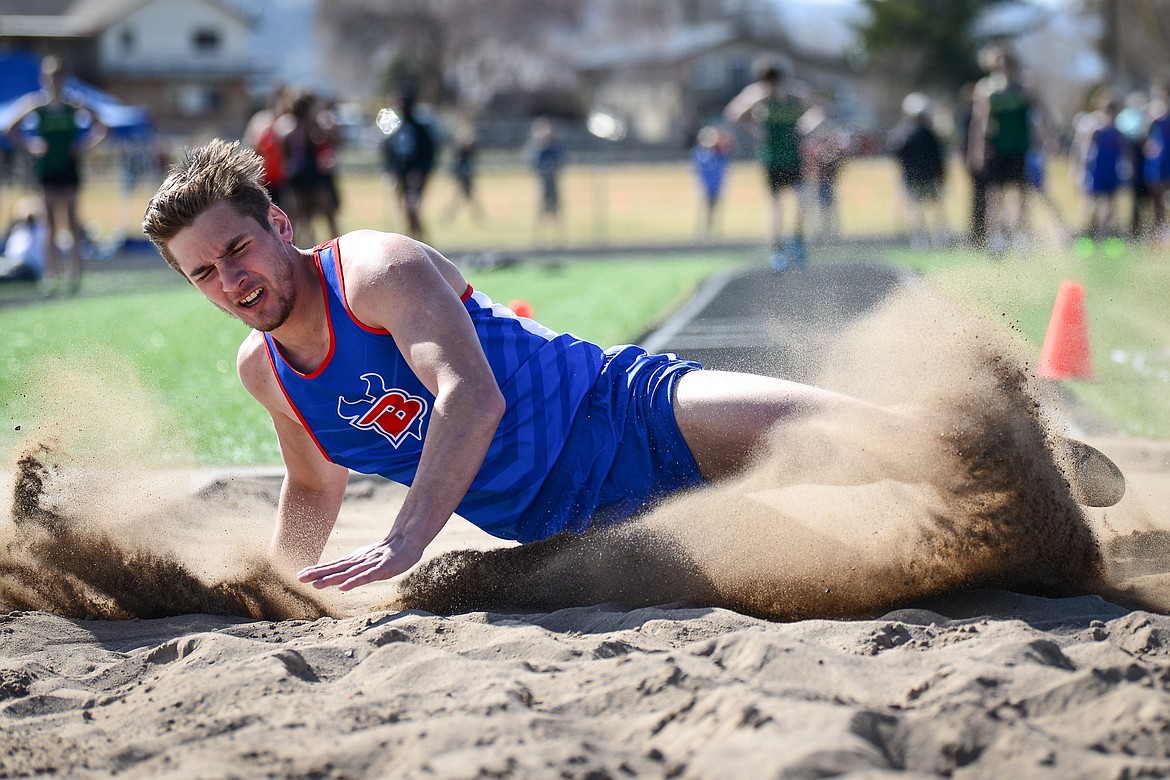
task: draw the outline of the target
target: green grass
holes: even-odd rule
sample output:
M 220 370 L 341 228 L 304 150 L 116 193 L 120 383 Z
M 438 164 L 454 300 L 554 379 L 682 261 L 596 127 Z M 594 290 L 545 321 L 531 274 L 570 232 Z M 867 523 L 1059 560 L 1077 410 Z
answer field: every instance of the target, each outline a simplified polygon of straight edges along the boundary
M 1070 391 L 1121 430 L 1141 437 L 1170 438 L 1170 319 L 1166 313 L 1166 290 L 1170 289 L 1170 268 L 1161 249 L 1116 244 L 1108 254 L 1101 246 L 1093 253 L 1055 247 L 1007 254 L 999 261 L 981 253 L 965 251 L 925 253 L 893 251 L 890 260 L 920 272 L 931 285 L 955 301 L 985 315 L 992 321 L 1019 331 L 1038 359 L 1059 287 L 1064 280 L 1078 281 L 1085 287 L 1085 308 L 1095 380 L 1063 380 Z
M 132 405 L 175 422 L 199 462 L 226 465 L 275 463 L 280 460 L 268 415 L 244 391 L 235 372 L 235 350 L 246 332 L 244 326 L 219 312 L 175 275 L 165 271 L 90 273 L 83 297 L 0 308 L 0 331 L 9 347 L 0 364 L 0 398 L 6 399 L 0 450 L 8 461 L 18 441 L 36 432 L 49 406 L 54 414 L 76 414 L 79 421 Z M 501 303 L 520 298 L 530 302 L 538 319 L 548 326 L 606 345 L 633 340 L 688 297 L 702 279 L 742 258 L 727 254 L 700 259 L 663 257 L 605 259 L 581 258 L 554 265 L 524 265 L 468 272 L 469 282 Z

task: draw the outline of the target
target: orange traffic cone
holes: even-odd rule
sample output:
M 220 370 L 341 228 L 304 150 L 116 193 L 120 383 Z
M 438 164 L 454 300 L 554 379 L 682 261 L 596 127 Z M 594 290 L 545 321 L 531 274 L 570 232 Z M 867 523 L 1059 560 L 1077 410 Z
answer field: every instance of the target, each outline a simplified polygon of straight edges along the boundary
M 1043 345 L 1037 372 L 1038 376 L 1049 379 L 1094 379 L 1094 373 L 1090 353 L 1086 318 L 1084 308 L 1084 287 L 1080 283 L 1066 280 L 1060 285 Z
M 534 318 L 533 308 L 529 302 L 523 299 L 512 299 L 506 306 L 519 317 Z

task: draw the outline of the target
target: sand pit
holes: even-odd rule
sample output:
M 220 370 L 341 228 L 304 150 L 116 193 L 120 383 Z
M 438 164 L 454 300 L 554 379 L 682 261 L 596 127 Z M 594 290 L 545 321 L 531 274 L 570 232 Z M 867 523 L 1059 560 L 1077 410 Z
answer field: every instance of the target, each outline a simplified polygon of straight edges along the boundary
M 315 594 L 291 583 L 262 560 L 280 479 L 264 471 L 215 473 L 185 466 L 174 433 L 152 428 L 148 399 L 125 377 L 85 382 L 95 396 L 131 398 L 135 420 L 46 421 L 32 430 L 15 472 L 1 577 L 0 658 L 0 775 L 96 777 L 527 777 L 1151 777 L 1170 776 L 1170 618 L 1162 614 L 1170 591 L 1170 446 L 1115 437 L 1092 439 L 1126 470 L 1130 490 L 1115 508 L 1078 508 L 1046 447 L 1063 420 L 1057 403 L 1031 384 L 1013 350 L 961 316 L 911 294 L 891 301 L 826 347 L 824 383 L 884 403 L 910 405 L 932 421 L 910 439 L 876 440 L 863 420 L 811 420 L 797 437 L 807 448 L 778 450 L 735 483 L 681 497 L 635 522 L 584 537 L 519 548 L 496 541 L 456 517 L 410 576 L 345 594 Z M 403 491 L 378 479 L 355 478 L 326 556 L 344 552 L 383 534 Z M 909 313 L 938 327 L 906 330 Z

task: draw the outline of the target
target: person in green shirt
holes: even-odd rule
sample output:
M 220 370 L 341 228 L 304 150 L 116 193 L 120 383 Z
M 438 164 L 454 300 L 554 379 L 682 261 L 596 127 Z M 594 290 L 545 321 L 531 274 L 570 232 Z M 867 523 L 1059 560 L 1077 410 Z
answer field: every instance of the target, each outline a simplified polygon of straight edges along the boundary
M 968 162 L 972 170 L 983 172 L 988 186 L 988 246 L 995 252 L 1003 251 L 1011 240 L 1019 238 L 1027 221 L 1028 182 L 1026 160 L 1029 150 L 1043 142 L 1039 137 L 1043 130 L 1040 104 L 1029 85 L 1023 80 L 1018 63 L 1014 56 L 1001 47 L 991 51 L 991 69 L 988 75 L 976 84 L 973 95 L 972 124 L 969 136 Z M 1007 198 L 1010 187 L 1015 198 Z
M 33 159 L 33 169 L 42 191 L 47 227 L 45 234 L 45 273 L 41 280 L 47 294 L 53 294 L 63 289 L 74 294 L 79 290 L 83 267 L 81 251 L 83 232 L 77 206 L 81 179 L 80 162 L 85 153 L 105 137 L 106 127 L 91 110 L 64 93 L 66 73 L 57 58 L 50 56 L 43 58 L 41 68 L 41 90 L 28 95 L 5 131 L 17 148 L 23 148 Z M 71 233 L 70 266 L 66 279 L 62 279 L 62 257 L 54 237 L 62 227 Z M 32 133 L 24 134 L 20 130 L 31 117 Z
M 763 167 L 771 200 L 770 216 L 772 251 L 770 263 L 774 270 L 781 271 L 792 265 L 803 266 L 808 258 L 803 234 L 803 218 L 800 189 L 804 179 L 801 145 L 805 122 L 801 122 L 809 110 L 804 100 L 787 87 L 787 73 L 774 63 L 765 61 L 757 67 L 757 80 L 747 86 L 728 103 L 724 111 L 725 118 L 732 123 L 750 125 L 756 137 L 758 157 Z M 793 192 L 793 239 L 785 244 L 782 196 L 785 191 Z

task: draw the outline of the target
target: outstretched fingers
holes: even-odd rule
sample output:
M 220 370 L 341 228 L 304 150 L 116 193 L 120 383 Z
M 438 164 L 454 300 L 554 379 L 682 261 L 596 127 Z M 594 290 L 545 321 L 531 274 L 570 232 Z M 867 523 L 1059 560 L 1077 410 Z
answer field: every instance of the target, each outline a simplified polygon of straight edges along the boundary
M 319 589 L 343 583 L 359 572 L 364 571 L 368 568 L 368 564 L 363 560 L 355 561 L 348 557 L 303 569 L 295 575 L 298 581 L 310 584 L 315 588 Z
M 302 569 L 296 576 L 298 581 L 309 584 L 318 589 L 335 586 L 343 592 L 375 581 L 388 579 L 404 572 L 417 561 L 421 554 L 410 554 L 405 550 L 396 550 L 387 539 L 377 544 L 361 548 L 341 558 Z

